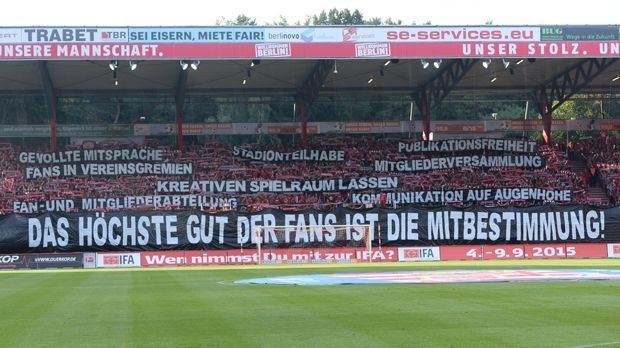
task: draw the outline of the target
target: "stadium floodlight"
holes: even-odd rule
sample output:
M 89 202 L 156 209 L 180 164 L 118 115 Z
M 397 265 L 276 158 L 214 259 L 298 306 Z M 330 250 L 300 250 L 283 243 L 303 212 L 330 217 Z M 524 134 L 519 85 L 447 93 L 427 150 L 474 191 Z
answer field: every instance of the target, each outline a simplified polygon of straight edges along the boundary
M 113 71 L 115 71 L 118 67 L 118 60 L 111 60 L 109 64 L 109 68 Z
M 251 67 L 253 67 L 260 64 L 261 62 L 260 60 L 256 59 L 254 60 L 252 60 L 250 66 Z
M 420 60 L 423 69 L 427 69 L 428 68 L 430 63 L 426 60 L 422 59 L 423 60 Z
M 374 80 L 375 79 L 371 77 L 371 79 L 370 77 L 367 81 L 367 84 L 371 84 Z
M 502 59 L 502 62 L 505 69 L 507 69 L 509 66 L 510 65 L 510 61 L 509 61 L 506 59 Z
M 248 68 L 246 72 L 246 76 L 244 77 L 242 81 L 242 85 L 246 85 L 248 81 L 251 77 L 251 68 Z
M 137 67 L 138 63 L 134 61 L 131 61 L 130 59 L 129 64 L 130 70 L 133 71 L 137 69 Z
M 497 77 L 495 76 L 493 76 L 490 81 L 492 83 L 494 83 L 497 79 Z
M 482 66 L 486 69 L 488 69 L 491 63 L 491 59 L 487 59 L 482 62 Z
M 195 60 L 190 63 L 190 67 L 194 70 L 197 70 L 199 65 L 200 65 L 200 61 L 199 60 Z
M 437 69 L 439 69 L 442 63 L 442 59 L 440 59 L 438 60 L 433 63 L 433 66 Z
M 614 82 L 618 81 L 619 79 L 620 81 L 620 73 L 619 73 L 613 77 L 611 81 Z
M 183 60 L 180 61 L 180 65 L 182 69 L 183 70 L 187 70 L 187 69 L 189 65 L 187 61 Z
M 519 65 L 524 62 L 524 59 L 520 59 L 514 64 Z
M 391 64 L 391 60 L 388 60 L 382 65 L 387 66 Z
M 337 61 L 334 61 L 334 68 L 333 72 L 334 74 L 338 74 L 337 63 Z

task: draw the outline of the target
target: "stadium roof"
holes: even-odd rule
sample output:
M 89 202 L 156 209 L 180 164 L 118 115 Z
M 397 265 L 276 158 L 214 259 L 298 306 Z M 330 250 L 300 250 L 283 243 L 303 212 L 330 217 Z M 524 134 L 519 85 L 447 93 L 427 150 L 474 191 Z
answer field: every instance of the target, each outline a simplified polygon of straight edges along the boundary
M 319 93 L 383 93 L 414 94 L 423 89 L 466 94 L 506 94 L 529 93 L 552 85 L 569 86 L 573 92 L 607 92 L 615 86 L 610 81 L 620 72 L 620 26 L 503 26 L 439 27 L 435 26 L 393 27 L 361 26 L 285 27 L 46 27 L 0 28 L 0 95 L 52 93 L 56 96 L 83 95 L 174 95 L 182 88 L 185 94 L 302 95 L 311 99 Z M 201 61 L 198 70 L 181 70 L 181 60 L 188 62 Z M 129 60 L 139 63 L 136 70 L 129 69 Z M 110 61 L 119 62 L 114 72 L 109 69 Z M 493 59 L 487 69 L 482 62 Z
M 307 110 L 319 94 L 348 93 L 402 94 L 412 97 L 423 121 L 423 139 L 431 135 L 431 112 L 450 94 L 459 93 L 465 95 L 524 94 L 533 100 L 543 120 L 545 135 L 551 132 L 553 111 L 576 93 L 616 91 L 614 82 L 620 81 L 620 26 L 477 26 L 467 27 L 407 26 L 241 27 L 24 27 L 0 28 L 0 95 L 44 95 L 49 114 L 52 150 L 56 149 L 56 117 L 58 96 L 129 96 L 154 95 L 174 98 L 177 116 L 176 128 L 179 148 L 183 148 L 183 116 L 185 95 L 276 95 L 294 97 L 303 124 L 302 139 L 307 137 Z
M 174 94 L 182 71 L 178 60 L 164 61 L 140 61 L 136 70 L 130 71 L 127 61 L 120 61 L 117 73 L 118 86 L 114 84 L 113 72 L 109 68 L 108 61 L 88 61 L 49 61 L 46 65 L 53 86 L 58 95 L 83 95 Z M 261 60 L 260 64 L 250 68 L 251 60 L 218 60 L 202 61 L 197 70 L 188 72 L 187 83 L 187 93 L 224 94 L 295 95 L 302 87 L 320 60 L 276 60 Z M 321 93 L 356 93 L 363 92 L 408 94 L 413 93 L 430 81 L 445 67 L 449 67 L 455 59 L 443 59 L 439 69 L 434 68 L 432 59 L 425 70 L 419 59 L 402 59 L 385 67 L 386 59 L 344 59 L 336 62 L 322 82 Z M 469 71 L 455 84 L 453 93 L 482 94 L 509 93 L 527 93 L 542 86 L 550 80 L 568 70 L 585 62 L 590 59 L 538 59 L 534 62 L 518 59 L 506 60 L 511 64 L 506 69 L 501 59 L 492 61 L 488 69 L 483 68 L 482 59 L 474 63 Z M 42 94 L 42 82 L 38 61 L 6 61 L 0 63 L 0 95 Z M 607 92 L 616 85 L 610 81 L 620 72 L 620 62 L 616 59 L 600 74 L 592 78 L 581 92 Z

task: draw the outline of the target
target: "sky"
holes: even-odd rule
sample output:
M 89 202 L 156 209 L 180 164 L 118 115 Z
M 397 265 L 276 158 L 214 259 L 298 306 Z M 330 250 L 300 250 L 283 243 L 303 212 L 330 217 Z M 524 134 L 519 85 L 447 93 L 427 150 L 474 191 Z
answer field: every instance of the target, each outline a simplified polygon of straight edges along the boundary
M 214 25 L 218 18 L 233 18 L 242 13 L 254 18 L 262 25 L 278 20 L 280 14 L 288 19 L 291 24 L 306 17 L 331 8 L 358 10 L 367 18 L 376 17 L 399 19 L 405 24 L 430 22 L 435 25 L 478 25 L 490 21 L 498 25 L 575 24 L 620 24 L 620 0 L 575 1 L 539 0 L 502 1 L 498 0 L 429 0 L 425 1 L 401 0 L 384 1 L 376 0 L 314 0 L 310 1 L 272 0 L 243 1 L 239 0 L 197 0 L 150 0 L 99 1 L 75 0 L 29 0 L 3 2 L 0 14 L 0 26 L 203 26 Z

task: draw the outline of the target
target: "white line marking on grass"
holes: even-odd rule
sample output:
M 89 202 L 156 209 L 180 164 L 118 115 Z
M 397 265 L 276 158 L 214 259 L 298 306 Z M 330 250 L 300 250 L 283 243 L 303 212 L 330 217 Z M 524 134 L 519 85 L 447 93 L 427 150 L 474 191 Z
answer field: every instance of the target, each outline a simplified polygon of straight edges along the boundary
M 608 346 L 616 344 L 620 344 L 620 341 L 615 341 L 613 342 L 609 342 L 594 344 L 586 345 L 582 345 L 574 347 L 575 348 L 584 348 L 597 347 Z
M 222 281 L 215 282 L 220 285 L 224 285 L 231 286 L 229 285 L 236 286 L 241 285 L 239 284 L 238 284 L 233 281 L 222 280 Z
M 303 269 L 371 268 L 381 268 L 392 267 L 396 269 L 404 267 L 410 268 L 435 269 L 435 267 L 505 267 L 509 268 L 513 267 L 526 268 L 555 266 L 560 267 L 593 267 L 600 266 L 614 268 L 620 266 L 620 258 L 613 259 L 567 259 L 507 260 L 453 261 L 415 262 L 393 262 L 338 264 L 305 264 L 257 265 L 219 265 L 197 266 L 155 267 L 131 268 L 104 268 L 82 269 L 40 269 L 36 270 L 24 269 L 0 270 L 0 277 L 5 274 L 32 273 L 90 272 L 102 272 L 171 271 L 175 270 L 189 271 L 248 270 Z

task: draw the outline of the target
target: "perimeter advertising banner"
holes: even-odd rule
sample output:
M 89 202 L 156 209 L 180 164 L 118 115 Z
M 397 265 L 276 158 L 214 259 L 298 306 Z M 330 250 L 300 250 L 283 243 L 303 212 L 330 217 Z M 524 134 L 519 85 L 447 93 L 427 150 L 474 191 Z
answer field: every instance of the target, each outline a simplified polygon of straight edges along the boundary
M 15 60 L 34 59 L 213 59 L 292 58 L 372 58 L 383 57 L 416 58 L 451 57 L 459 58 L 474 57 L 620 57 L 619 26 L 514 26 L 426 27 L 326 26 L 322 27 L 52 27 L 0 28 L 0 59 Z
M 130 137 L 175 135 L 177 130 L 176 124 L 138 124 L 130 125 L 126 124 L 96 125 L 78 125 L 66 124 L 57 126 L 57 136 L 72 137 Z M 248 135 L 265 134 L 300 134 L 302 129 L 300 122 L 274 122 L 256 123 L 252 122 L 236 123 L 226 122 L 222 123 L 183 123 L 183 135 L 221 135 L 244 134 Z M 422 121 L 377 121 L 373 122 L 308 122 L 308 134 L 362 134 L 407 133 L 423 129 Z M 476 133 L 500 131 L 537 131 L 543 128 L 542 120 L 488 120 L 484 121 L 434 121 L 431 125 L 431 130 L 444 133 Z M 620 130 L 620 119 L 599 120 L 569 120 L 558 120 L 554 119 L 552 125 L 552 131 L 607 130 Z M 50 125 L 7 125 L 0 125 L 0 137 L 50 137 Z
M 55 268 L 82 268 L 84 259 L 82 253 L 63 253 L 61 254 L 40 254 L 26 255 L 26 261 L 28 265 L 28 268 L 36 269 Z
M 97 260 L 96 264 L 98 268 L 118 268 L 137 267 L 141 267 L 141 260 L 140 253 L 97 253 Z
M 83 268 L 83 253 L 62 253 L 58 254 L 54 253 L 43 254 L 32 254 L 18 255 L 14 254 L 10 255 L 0 255 L 0 269 L 35 269 L 58 268 Z
M 608 257 L 613 258 L 620 258 L 620 243 L 615 243 L 617 244 L 609 244 L 607 245 L 608 249 Z
M 264 244 L 285 244 L 300 247 L 334 246 L 343 240 L 363 245 L 364 231 L 360 225 L 368 225 L 374 245 L 391 246 L 433 246 L 444 245 L 594 242 L 620 242 L 620 207 L 602 209 L 586 206 L 568 206 L 540 206 L 525 208 L 506 207 L 498 208 L 477 207 L 464 209 L 455 207 L 423 208 L 412 206 L 400 209 L 380 209 L 354 210 L 342 208 L 331 211 L 312 210 L 286 211 L 271 209 L 252 214 L 227 213 L 207 214 L 197 211 L 169 211 L 94 213 L 47 213 L 35 215 L 10 214 L 0 217 L 0 253 L 90 251 L 136 251 L 230 249 L 255 248 L 256 231 L 264 225 Z M 333 228 L 317 229 L 318 225 L 344 225 L 351 226 L 337 231 Z M 284 233 L 276 233 L 268 227 L 286 226 Z M 116 260 L 120 266 L 129 260 Z
M 287 248 L 263 250 L 260 255 L 256 249 L 199 250 L 175 251 L 154 251 L 140 252 L 141 258 L 141 267 L 184 266 L 201 266 L 233 264 L 255 264 L 262 260 L 261 264 L 301 264 L 312 263 L 317 264 L 340 263 L 373 262 L 394 262 L 399 261 L 397 247 L 384 247 L 368 251 L 363 248 Z
M 27 266 L 26 259 L 24 255 L 0 255 L 0 269 L 22 269 L 27 268 Z

